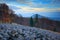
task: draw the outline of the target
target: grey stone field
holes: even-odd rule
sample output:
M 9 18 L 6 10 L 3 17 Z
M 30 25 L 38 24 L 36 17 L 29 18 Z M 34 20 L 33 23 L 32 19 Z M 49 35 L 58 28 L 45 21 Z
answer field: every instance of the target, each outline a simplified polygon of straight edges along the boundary
M 4 23 L 0 23 L 0 40 L 60 40 L 60 34 L 59 33 L 47 30 L 38 28 L 25 26 L 17 24 L 11 23 L 13 24 Z

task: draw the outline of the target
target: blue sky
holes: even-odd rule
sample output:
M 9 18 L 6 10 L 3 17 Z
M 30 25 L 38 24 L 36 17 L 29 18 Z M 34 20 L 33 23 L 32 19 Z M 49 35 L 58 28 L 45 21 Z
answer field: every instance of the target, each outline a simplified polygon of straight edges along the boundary
M 15 11 L 16 14 L 20 14 L 25 17 L 29 17 L 34 14 L 37 13 L 43 16 L 48 17 L 55 20 L 60 20 L 60 0 L 0 0 L 0 3 L 6 3 L 11 9 Z

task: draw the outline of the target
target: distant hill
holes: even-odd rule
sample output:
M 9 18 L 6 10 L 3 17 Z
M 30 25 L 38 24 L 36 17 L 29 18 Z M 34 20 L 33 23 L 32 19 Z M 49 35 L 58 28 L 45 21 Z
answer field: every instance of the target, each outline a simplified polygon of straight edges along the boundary
M 30 17 L 35 18 L 37 15 L 38 17 L 39 18 L 43 18 L 45 17 L 38 14 L 35 14 Z

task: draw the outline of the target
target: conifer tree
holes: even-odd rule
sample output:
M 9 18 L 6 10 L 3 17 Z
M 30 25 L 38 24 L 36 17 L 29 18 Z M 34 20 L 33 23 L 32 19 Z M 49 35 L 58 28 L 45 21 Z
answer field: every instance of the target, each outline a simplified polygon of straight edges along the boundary
M 30 26 L 34 27 L 32 26 L 34 26 L 33 19 L 31 16 L 30 21 Z
M 38 14 L 36 14 L 35 17 L 35 23 L 39 22 L 38 21 Z

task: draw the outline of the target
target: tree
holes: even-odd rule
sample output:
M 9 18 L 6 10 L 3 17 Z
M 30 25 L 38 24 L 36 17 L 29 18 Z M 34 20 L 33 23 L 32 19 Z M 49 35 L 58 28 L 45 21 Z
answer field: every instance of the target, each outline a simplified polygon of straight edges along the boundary
M 36 14 L 35 13 L 34 25 L 34 26 L 39 27 L 38 16 L 40 15 Z
M 38 14 L 35 14 L 35 23 L 39 22 L 38 21 Z
M 20 13 L 19 15 L 20 16 L 19 19 L 20 17 L 19 21 L 20 19 L 20 23 L 22 26 L 24 19 L 23 21 L 23 17 Z
M 32 26 L 33 28 L 34 24 L 32 16 L 30 19 L 30 26 Z
M 2 20 L 2 22 L 7 23 L 8 22 L 9 24 L 10 20 L 9 12 L 9 8 L 8 5 L 7 5 L 3 3 L 4 4 L 0 4 L 0 14 L 1 12 L 0 17 L 1 19 L 0 20 Z
M 0 21 L 2 21 L 2 12 L 0 10 Z
M 11 22 L 9 23 L 12 23 L 14 19 L 15 15 L 13 10 L 10 9 L 10 11 L 9 9 L 10 13 L 9 11 L 10 15 L 9 14 L 10 18 Z
M 56 28 L 55 28 L 52 30 L 56 32 Z

